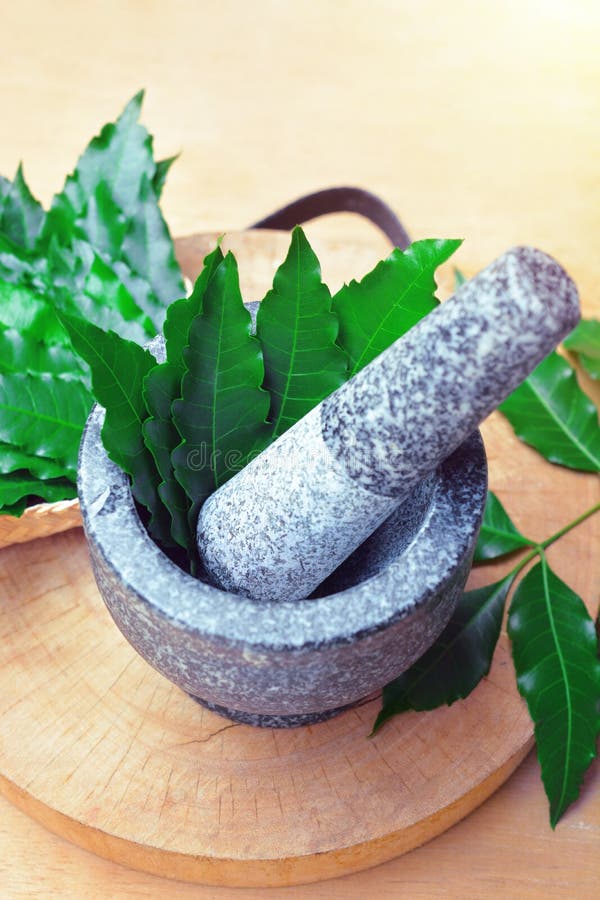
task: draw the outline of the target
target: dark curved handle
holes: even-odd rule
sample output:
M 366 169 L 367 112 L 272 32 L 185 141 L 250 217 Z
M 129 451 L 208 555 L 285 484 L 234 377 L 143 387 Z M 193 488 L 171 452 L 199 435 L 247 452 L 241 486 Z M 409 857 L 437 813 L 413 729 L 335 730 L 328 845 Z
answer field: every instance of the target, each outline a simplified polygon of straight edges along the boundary
M 400 220 L 388 205 L 374 194 L 356 187 L 336 187 L 315 192 L 304 196 L 281 208 L 250 226 L 251 229 L 261 229 L 290 230 L 295 226 L 323 215 L 339 212 L 353 212 L 366 218 L 379 228 L 395 247 L 405 249 L 411 241 Z

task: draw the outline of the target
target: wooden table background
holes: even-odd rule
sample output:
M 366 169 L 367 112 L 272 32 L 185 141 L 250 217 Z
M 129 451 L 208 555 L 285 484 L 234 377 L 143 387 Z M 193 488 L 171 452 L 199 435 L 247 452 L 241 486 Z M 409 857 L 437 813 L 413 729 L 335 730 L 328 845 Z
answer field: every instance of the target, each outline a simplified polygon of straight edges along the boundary
M 378 192 L 401 214 L 412 236 L 464 236 L 456 263 L 471 274 L 515 242 L 533 243 L 557 256 L 577 279 L 586 314 L 599 314 L 600 8 L 595 0 L 456 0 L 451 4 L 435 0 L 309 0 L 303 3 L 188 0 L 108 2 L 0 0 L 0 172 L 11 176 L 21 159 L 34 193 L 47 203 L 88 139 L 142 86 L 148 90 L 142 119 L 154 135 L 159 156 L 181 152 L 164 192 L 163 207 L 173 234 L 240 227 L 305 191 L 336 184 L 358 184 Z M 535 758 L 531 755 L 508 783 L 468 819 L 428 845 L 376 869 L 327 883 L 270 891 L 201 887 L 165 881 L 100 860 L 52 835 L 0 798 L 0 882 L 2 897 L 96 897 L 305 898 L 565 897 L 580 900 L 599 896 L 600 772 L 597 763 L 590 771 L 582 797 L 552 834 Z M 335 233 L 378 243 L 370 228 L 346 216 L 312 226 L 312 235 Z

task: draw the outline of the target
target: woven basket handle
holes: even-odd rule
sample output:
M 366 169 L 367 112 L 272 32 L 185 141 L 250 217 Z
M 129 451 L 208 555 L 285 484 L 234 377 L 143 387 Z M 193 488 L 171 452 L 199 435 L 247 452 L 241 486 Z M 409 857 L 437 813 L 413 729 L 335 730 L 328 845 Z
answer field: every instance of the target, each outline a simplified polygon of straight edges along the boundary
M 351 212 L 365 217 L 381 230 L 395 247 L 405 249 L 411 242 L 409 237 L 400 220 L 388 205 L 374 194 L 356 187 L 334 187 L 305 195 L 252 224 L 250 229 L 271 229 L 288 231 L 297 225 L 327 214 L 342 212 Z

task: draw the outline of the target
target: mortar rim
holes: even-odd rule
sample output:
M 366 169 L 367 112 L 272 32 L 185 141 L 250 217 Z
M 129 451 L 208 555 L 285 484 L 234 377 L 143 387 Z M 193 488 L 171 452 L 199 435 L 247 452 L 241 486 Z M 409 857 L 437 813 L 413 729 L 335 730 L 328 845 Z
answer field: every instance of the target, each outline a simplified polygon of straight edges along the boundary
M 320 597 L 291 601 L 257 601 L 213 587 L 184 572 L 154 543 L 141 521 L 135 507 L 127 476 L 108 457 L 99 437 L 104 410 L 96 404 L 90 415 L 81 442 L 78 486 L 84 529 L 88 540 L 129 594 L 145 607 L 147 613 L 178 631 L 259 649 L 290 650 L 350 641 L 386 628 L 397 621 L 423 610 L 471 554 L 482 518 L 487 486 L 487 465 L 481 436 L 477 431 L 440 466 L 427 519 L 413 541 L 379 573 L 350 588 Z M 416 566 L 410 585 L 406 583 L 408 550 L 414 555 L 417 537 L 419 555 L 429 560 L 427 565 Z M 443 551 L 443 564 L 433 571 L 431 561 Z M 393 600 L 399 584 L 403 584 L 403 599 Z M 118 541 L 125 528 L 128 538 L 125 543 Z M 471 495 L 470 509 L 465 500 L 465 491 Z

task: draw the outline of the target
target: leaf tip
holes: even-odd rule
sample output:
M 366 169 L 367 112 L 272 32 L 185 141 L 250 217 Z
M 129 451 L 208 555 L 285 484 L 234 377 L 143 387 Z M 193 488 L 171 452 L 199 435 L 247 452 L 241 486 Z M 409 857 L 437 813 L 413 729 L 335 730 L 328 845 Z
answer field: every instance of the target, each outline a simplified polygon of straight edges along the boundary
M 143 103 L 145 96 L 146 88 L 141 88 L 132 98 L 128 106 L 135 108 L 139 111 Z
M 374 722 L 371 730 L 366 737 L 369 739 L 373 739 L 377 734 L 379 732 L 385 721 L 385 720 L 382 716 L 382 712 L 380 712 L 376 718 Z

